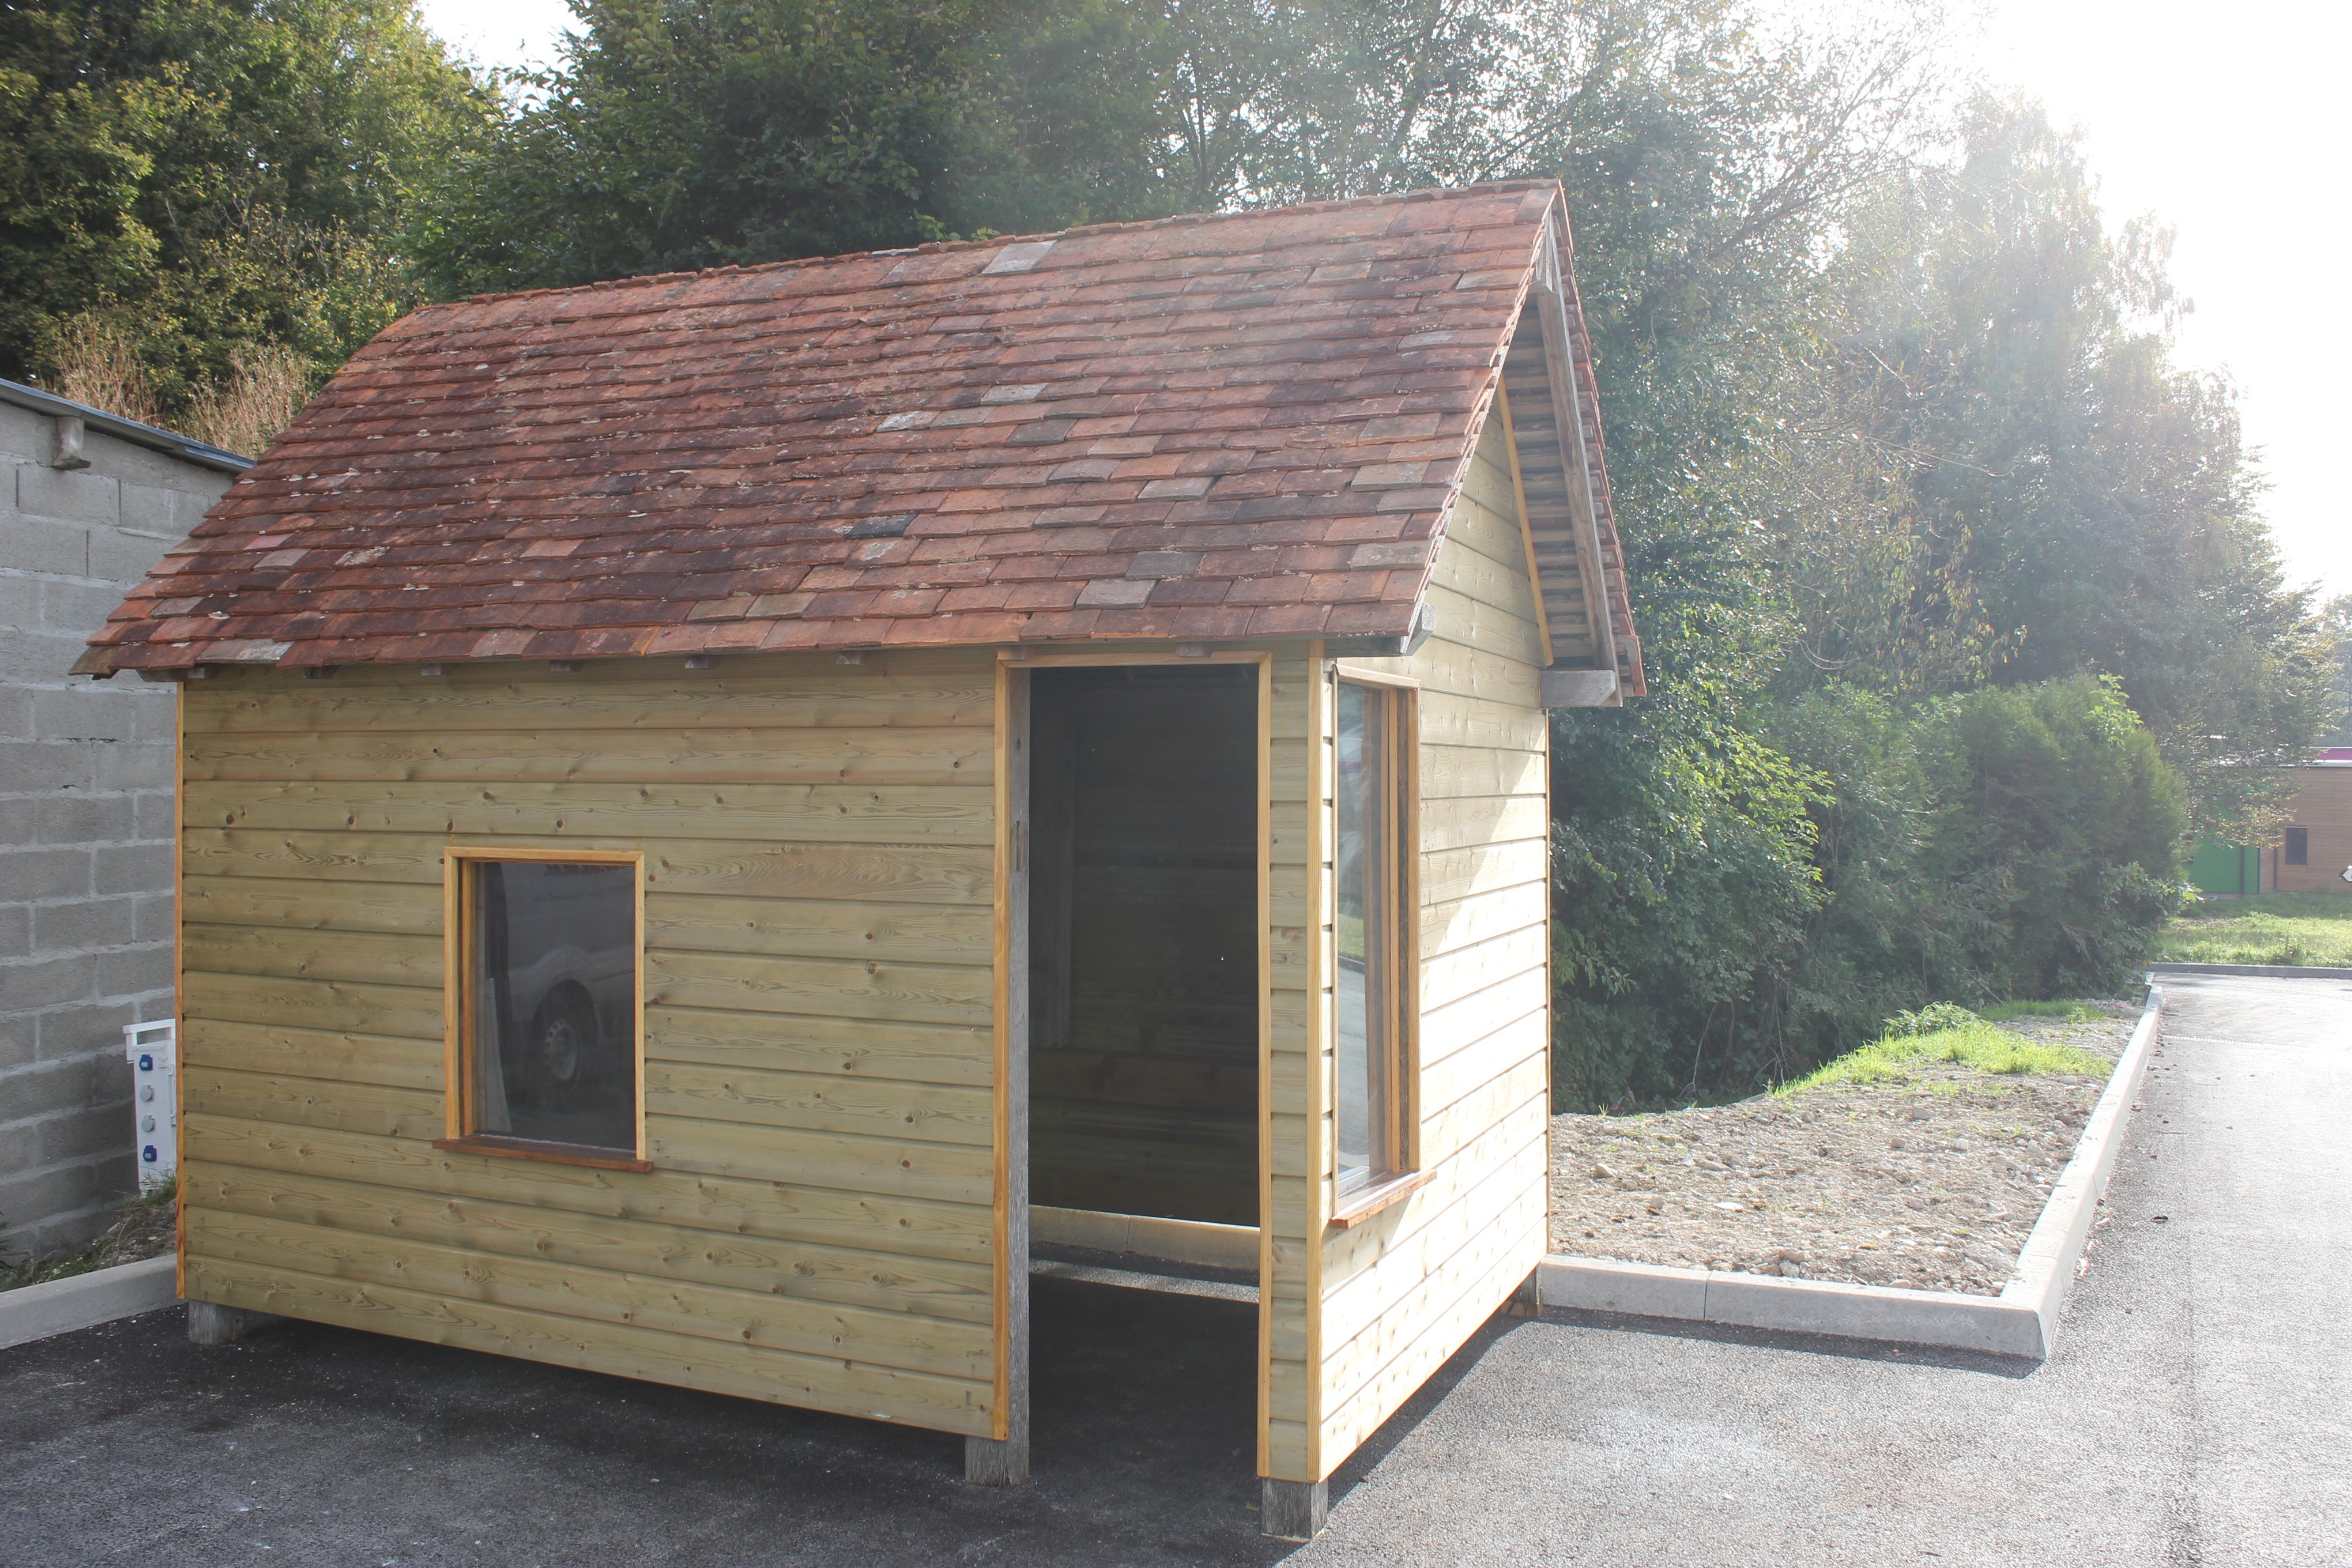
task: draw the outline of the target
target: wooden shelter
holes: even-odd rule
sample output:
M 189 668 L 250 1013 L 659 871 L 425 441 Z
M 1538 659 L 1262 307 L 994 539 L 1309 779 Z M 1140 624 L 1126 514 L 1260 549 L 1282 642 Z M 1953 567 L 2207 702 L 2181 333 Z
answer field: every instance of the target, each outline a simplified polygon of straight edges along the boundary
M 1059 1246 L 1246 1271 L 1258 1297 L 1259 1460 L 1270 1532 L 1312 1534 L 1332 1469 L 1529 1279 L 1545 1244 L 1548 1088 L 1547 705 L 1614 703 L 1642 689 L 1559 188 L 1546 183 L 1496 185 L 483 298 L 415 312 L 358 354 L 96 637 L 80 670 L 181 679 L 179 897 L 184 1293 L 216 1333 L 261 1310 L 965 1435 L 973 1479 L 1013 1482 L 1027 1473 L 1027 1289 L 1033 1260 Z

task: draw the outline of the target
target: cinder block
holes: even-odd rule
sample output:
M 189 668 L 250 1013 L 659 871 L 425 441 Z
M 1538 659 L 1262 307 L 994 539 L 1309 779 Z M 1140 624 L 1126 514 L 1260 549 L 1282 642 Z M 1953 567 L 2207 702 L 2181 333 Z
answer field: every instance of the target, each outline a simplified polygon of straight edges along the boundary
M 89 531 L 88 575 L 128 588 L 142 579 L 176 539 L 163 534 L 136 533 L 118 529 L 97 528 Z
M 30 1014 L 9 1012 L 0 1014 L 0 1070 L 37 1060 L 38 1021 Z M 8 1169 L 5 1149 L 0 1149 L 0 1170 Z M 0 1205 L 0 1219 L 5 1219 L 7 1210 Z
M 131 837 L 142 841 L 169 842 L 174 835 L 176 817 L 176 799 L 170 791 L 159 789 L 141 792 L 127 797 L 133 806 L 133 827 Z
M 29 629 L 41 626 L 44 580 L 27 574 L 19 569 L 12 556 L 7 566 L 0 567 L 0 627 Z M 0 526 L 0 541 L 5 541 L 5 528 Z
M 135 899 L 127 895 L 39 905 L 34 911 L 34 942 L 38 950 L 48 954 L 75 950 L 123 947 L 134 942 Z
M 37 1063 L 0 1073 L 0 1137 L 7 1137 L 10 1128 L 70 1110 L 89 1110 L 120 1100 L 128 1104 L 131 1081 L 127 1063 L 120 1063 L 126 1070 L 121 1075 L 109 1070 L 107 1058 L 88 1053 L 52 1062 Z
M 129 793 L 142 790 L 169 789 L 174 782 L 174 749 L 169 744 L 143 741 L 112 743 L 95 749 L 92 786 L 102 791 Z
M 126 693 L 134 712 L 136 740 L 142 746 L 160 749 L 160 759 L 163 765 L 165 787 L 169 785 L 172 776 L 173 748 L 177 744 L 177 707 L 171 686 L 143 681 L 134 676 L 116 676 L 116 682 L 126 684 Z
M 47 463 L 53 450 L 53 423 L 48 417 L 9 405 L 0 406 L 0 475 L 13 488 L 13 477 L 8 471 L 8 458 Z M 0 491 L 0 495 L 14 494 L 12 488 Z
M 44 955 L 0 965 L 0 1010 L 14 1012 L 58 1008 L 73 1003 L 95 1003 L 98 999 L 99 964 L 96 957 L 78 952 L 57 955 Z
M 37 1060 L 53 1060 L 110 1051 L 121 1057 L 121 1030 L 129 1024 L 168 1015 L 168 1006 L 159 1007 L 152 1013 L 142 1012 L 140 1000 L 116 999 L 41 1014 L 38 1018 Z
M 92 892 L 94 852 L 81 848 L 27 848 L 0 847 L 0 887 L 12 900 L 35 900 L 87 897 Z M 0 1009 L 11 1008 L 15 1005 L 0 998 Z M 5 983 L 0 983 L 0 997 L 5 999 Z
M 171 846 L 165 842 L 101 847 L 96 850 L 93 890 L 100 894 L 150 891 L 170 885 L 173 870 Z
M 95 469 L 66 470 L 27 466 L 17 468 L 17 504 L 24 512 L 46 518 L 89 522 L 114 523 L 120 520 L 120 481 Z
M 133 1132 L 129 1065 L 117 1056 L 122 1071 L 120 1097 L 112 1102 L 72 1110 L 33 1122 L 25 1131 L 31 1134 L 37 1159 L 44 1164 L 58 1164 L 97 1157 L 102 1158 L 129 1148 Z
M 21 686 L 0 686 L 0 737 L 14 739 L 30 738 L 33 733 L 34 690 Z
M 35 697 L 35 734 L 41 741 L 129 742 L 133 738 L 133 708 L 107 686 L 84 683 L 37 691 Z
M 101 627 L 124 596 L 122 590 L 115 586 L 47 580 L 38 585 L 37 620 L 28 620 L 24 624 L 85 637 Z
M 26 741 L 0 741 L 0 794 L 43 794 L 68 789 L 89 789 L 94 786 L 95 760 L 90 747 Z
M 141 942 L 171 942 L 174 939 L 173 898 L 169 891 L 136 895 L 134 899 L 134 941 Z
M 13 633 L 0 644 L 0 680 L 28 682 L 47 687 L 64 687 L 75 679 L 68 672 L 87 646 L 86 639 L 79 635 L 42 630 L 25 630 Z
M 36 798 L 29 837 L 15 841 L 50 846 L 82 844 L 119 844 L 135 837 L 136 805 L 132 796 L 67 792 Z
M 17 571 L 87 577 L 89 561 L 89 524 L 61 518 L 0 513 L 0 556 Z
M 127 479 L 121 484 L 120 493 L 121 522 L 123 529 L 158 535 L 171 534 L 175 525 L 175 491 L 167 486 L 133 483 Z
M 32 913 L 30 906 L 23 904 L 0 904 L 0 959 L 23 957 L 30 953 Z
M 105 952 L 100 955 L 99 992 L 101 996 L 118 999 L 168 994 L 173 982 L 173 949 L 168 945 L 129 947 Z
M 5 1247 L 44 1258 L 84 1245 L 111 1223 L 113 1206 L 131 1195 L 134 1163 L 126 1129 L 126 1147 L 117 1153 L 79 1160 L 48 1169 L 19 1165 L 12 1174 L 8 1163 L 13 1155 L 30 1155 L 29 1144 L 0 1152 L 0 1222 L 5 1222 Z

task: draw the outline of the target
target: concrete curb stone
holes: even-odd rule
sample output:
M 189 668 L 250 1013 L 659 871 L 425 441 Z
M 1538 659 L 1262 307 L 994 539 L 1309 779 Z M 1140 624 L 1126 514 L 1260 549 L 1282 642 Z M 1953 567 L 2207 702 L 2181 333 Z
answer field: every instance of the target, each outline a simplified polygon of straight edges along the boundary
M 2150 973 L 2159 978 L 2168 974 L 2237 975 L 2271 978 L 2322 978 L 2352 979 L 2352 967 L 2261 965 L 2184 963 L 2158 963 L 2150 966 Z
M 166 1255 L 0 1293 L 0 1350 L 167 1307 L 178 1300 L 176 1256 Z
M 1538 1268 L 1541 1306 L 1883 1341 L 2044 1361 L 2054 1344 L 2057 1326 L 2122 1142 L 2123 1126 L 2158 1039 L 2163 1004 L 2162 992 L 2152 984 L 2141 1016 L 2021 1254 L 2017 1274 L 1997 1298 L 1550 1256 Z

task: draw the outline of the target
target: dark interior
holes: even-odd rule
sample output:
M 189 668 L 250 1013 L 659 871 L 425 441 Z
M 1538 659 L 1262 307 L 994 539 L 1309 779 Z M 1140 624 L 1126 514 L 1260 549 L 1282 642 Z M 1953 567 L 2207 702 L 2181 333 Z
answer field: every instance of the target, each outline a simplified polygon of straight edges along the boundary
M 1257 1225 L 1256 678 L 1251 666 L 1040 670 L 1032 675 L 1031 835 L 1032 1201 L 1040 1205 L 1241 1225 Z

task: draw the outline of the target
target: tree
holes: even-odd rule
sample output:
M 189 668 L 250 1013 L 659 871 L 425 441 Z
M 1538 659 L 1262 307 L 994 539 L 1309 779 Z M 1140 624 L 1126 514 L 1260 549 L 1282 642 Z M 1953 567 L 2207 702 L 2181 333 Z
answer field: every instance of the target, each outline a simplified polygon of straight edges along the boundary
M 1979 680 L 2035 683 L 2083 673 L 2115 675 L 2189 786 L 2196 831 L 2239 842 L 2260 831 L 2284 788 L 2274 766 L 2306 752 L 2327 720 L 2329 676 L 2309 594 L 2289 590 L 2259 506 L 2261 479 L 2242 443 L 2231 388 L 2216 377 L 2178 370 L 2169 355 L 2179 302 L 2165 275 L 2169 236 L 2146 221 L 2107 229 L 2077 149 L 2030 103 L 1979 98 L 1963 112 L 1957 163 L 1911 169 L 1862 211 L 1836 269 L 1839 295 L 1810 398 L 1813 471 L 1839 476 L 1854 505 L 1805 510 L 1782 531 L 1778 562 L 1805 626 L 1781 685 L 1797 689 L 1832 673 L 1901 694 L 1963 689 Z
M 419 298 L 401 240 L 407 207 L 419 184 L 490 121 L 497 105 L 419 26 L 409 0 L 25 0 L 0 12 L 0 374 L 23 380 L 128 346 L 163 417 L 178 417 L 246 358 L 276 344 L 299 355 L 307 373 L 322 375 Z
M 908 246 L 958 233 L 1038 230 L 1165 211 L 1155 13 L 1094 0 L 580 0 L 582 23 L 559 68 L 530 79 L 533 96 L 488 143 L 464 159 L 433 205 L 427 257 L 448 289 L 558 285 L 635 274 Z

